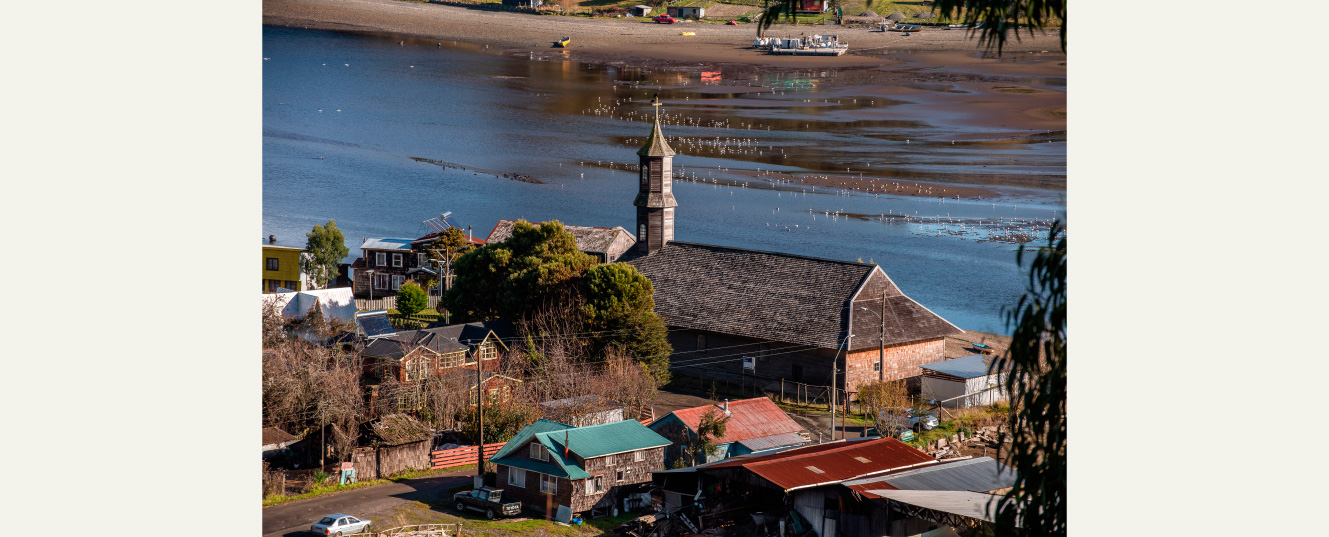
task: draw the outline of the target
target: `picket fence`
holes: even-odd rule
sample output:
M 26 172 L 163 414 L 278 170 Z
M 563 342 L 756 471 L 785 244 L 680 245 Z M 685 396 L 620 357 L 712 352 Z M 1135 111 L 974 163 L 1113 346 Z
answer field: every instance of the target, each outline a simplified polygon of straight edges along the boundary
M 436 469 L 448 468 L 468 465 L 477 462 L 477 446 L 465 446 L 446 450 L 435 450 L 430 453 L 431 468 Z M 504 446 L 506 442 L 486 444 L 483 446 L 485 460 L 489 459 Z M 651 419 L 637 420 L 644 425 L 650 425 Z
M 372 300 L 364 298 L 355 298 L 355 304 L 357 311 L 386 310 L 395 309 L 396 295 L 389 295 L 382 297 L 377 297 Z M 440 298 L 437 296 L 428 296 L 427 308 L 437 308 Z

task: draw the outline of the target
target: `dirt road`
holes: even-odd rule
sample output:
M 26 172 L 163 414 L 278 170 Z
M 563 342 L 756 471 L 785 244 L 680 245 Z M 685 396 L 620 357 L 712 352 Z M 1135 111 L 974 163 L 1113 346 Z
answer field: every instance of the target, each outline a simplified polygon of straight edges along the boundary
M 311 524 L 323 516 L 335 513 L 344 513 L 371 520 L 376 528 L 387 529 L 382 517 L 396 508 L 411 502 L 431 499 L 456 487 L 470 484 L 474 468 L 370 487 L 292 503 L 265 508 L 262 515 L 263 537 L 290 537 L 311 535 L 308 531 Z

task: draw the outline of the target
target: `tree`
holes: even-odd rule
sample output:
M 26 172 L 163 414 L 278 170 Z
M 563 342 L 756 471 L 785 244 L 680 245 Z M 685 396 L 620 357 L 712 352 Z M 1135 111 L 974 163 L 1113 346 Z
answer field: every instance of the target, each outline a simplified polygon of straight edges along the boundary
M 1041 29 L 1054 24 L 1060 24 L 1060 37 L 1062 52 L 1066 51 L 1066 0 L 937 0 L 935 6 L 944 20 L 959 20 L 968 25 L 983 23 L 979 29 L 979 42 L 990 50 L 995 49 L 999 56 L 1010 32 L 1018 42 L 1021 24 L 1027 25 L 1026 32 L 1032 36 L 1032 29 Z M 873 0 L 868 0 L 869 7 Z
M 334 220 L 330 220 L 325 226 L 315 225 L 310 232 L 306 234 L 307 240 L 306 251 L 314 258 L 309 268 L 312 277 L 318 287 L 326 287 L 327 283 L 336 278 L 341 261 L 349 254 L 349 250 L 345 245 L 345 237 L 337 227 Z
M 727 423 L 732 417 L 727 415 L 721 418 L 714 408 L 709 408 L 700 418 L 696 437 L 689 449 L 689 454 L 692 460 L 693 465 L 699 464 L 698 460 L 700 455 L 700 463 L 704 463 L 708 457 L 718 454 L 719 449 L 716 440 L 724 436 L 727 428 Z
M 426 308 L 428 301 L 427 293 L 420 287 L 413 282 L 407 282 L 400 287 L 396 296 L 396 309 L 402 315 L 408 316 L 416 314 Z
M 999 501 L 996 522 L 997 535 L 1066 535 L 1066 435 L 1067 357 L 1066 334 L 1066 238 L 1061 222 L 1055 222 L 1049 232 L 1047 246 L 1039 249 L 1031 263 L 1026 291 L 1014 309 L 1005 310 L 1007 321 L 1015 328 L 1009 350 L 994 361 L 989 371 L 1009 370 L 1004 382 L 1011 399 L 1011 413 L 1008 423 L 1012 444 L 1006 460 L 1018 473 L 1014 487 Z M 1017 263 L 1022 265 L 1027 250 L 1022 246 L 1017 253 Z M 1024 527 L 1016 529 L 1017 520 Z
M 660 384 L 668 380 L 668 356 L 672 351 L 665 338 L 666 330 L 662 319 L 653 312 L 653 285 L 632 266 L 620 263 L 597 265 L 593 257 L 577 250 L 575 237 L 556 220 L 536 226 L 524 221 L 518 221 L 509 240 L 474 249 L 459 257 L 455 264 L 456 286 L 444 294 L 442 304 L 463 322 L 502 318 L 517 322 L 524 332 L 533 333 L 543 339 L 576 336 L 585 343 L 584 355 L 577 350 L 578 358 L 603 359 L 611 349 L 621 350 L 646 365 Z
M 908 409 L 912 405 L 906 385 L 903 381 L 874 381 L 860 386 L 858 393 L 859 402 L 865 410 L 866 414 L 871 418 L 878 432 L 884 436 L 896 436 L 904 430 L 899 428 L 905 423 L 907 416 L 903 416 L 903 409 Z

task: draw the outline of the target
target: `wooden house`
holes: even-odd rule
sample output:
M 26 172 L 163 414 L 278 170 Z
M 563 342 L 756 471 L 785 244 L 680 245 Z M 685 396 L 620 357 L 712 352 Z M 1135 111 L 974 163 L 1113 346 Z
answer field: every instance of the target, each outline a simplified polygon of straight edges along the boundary
M 717 450 L 698 462 L 712 462 L 735 456 L 779 448 L 804 445 L 810 441 L 802 427 L 766 397 L 754 398 L 677 410 L 663 416 L 651 423 L 648 427 L 670 440 L 672 444 L 666 451 L 666 464 L 671 467 L 678 458 L 684 458 L 686 463 L 693 462 L 686 459 L 686 448 L 697 441 L 699 424 L 708 412 L 718 419 L 728 418 L 725 434 L 714 440 Z
M 289 291 L 304 291 L 312 288 L 312 282 L 307 271 L 308 264 L 312 262 L 312 256 L 299 247 L 270 244 L 265 243 L 262 247 L 263 266 L 262 287 L 262 293 L 274 293 L 281 289 Z
M 829 8 L 829 2 L 826 0 L 798 0 L 795 6 L 794 12 L 802 14 L 818 14 L 826 12 Z
M 497 485 L 504 489 L 504 499 L 521 501 L 524 506 L 553 515 L 562 506 L 574 513 L 600 516 L 651 505 L 649 494 L 652 472 L 663 469 L 664 449 L 670 442 L 633 419 L 584 427 L 578 427 L 542 419 L 522 429 L 489 460 L 497 466 Z
M 372 339 L 363 350 L 365 374 L 372 380 L 379 380 L 391 376 L 401 383 L 420 381 L 430 375 L 439 375 L 453 369 L 466 368 L 474 371 L 479 363 L 483 362 L 482 370 L 498 371 L 501 356 L 510 350 L 504 341 L 514 337 L 513 326 L 505 321 L 486 321 L 473 323 L 438 326 L 419 330 L 400 331 L 390 336 Z
M 428 250 L 441 233 L 434 232 L 415 239 L 397 238 L 364 238 L 361 246 L 362 256 L 351 263 L 353 287 L 357 296 L 367 296 L 372 288 L 375 297 L 392 295 L 407 281 L 421 282 L 438 276 L 438 261 L 432 259 Z M 485 241 L 468 235 L 467 240 L 473 246 L 483 245 Z

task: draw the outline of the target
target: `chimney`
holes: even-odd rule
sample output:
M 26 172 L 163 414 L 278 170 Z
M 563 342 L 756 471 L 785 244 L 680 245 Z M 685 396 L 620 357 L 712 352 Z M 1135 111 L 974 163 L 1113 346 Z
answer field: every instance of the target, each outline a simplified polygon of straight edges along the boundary
M 568 429 L 565 429 L 565 444 L 564 457 L 565 461 L 568 457 L 568 454 L 570 449 L 569 445 L 570 441 Z
M 468 242 L 472 242 L 473 240 L 471 227 L 472 226 L 468 225 L 467 230 L 467 234 Z
M 722 409 L 727 415 L 728 413 L 728 404 L 729 400 L 726 398 L 723 403 Z

